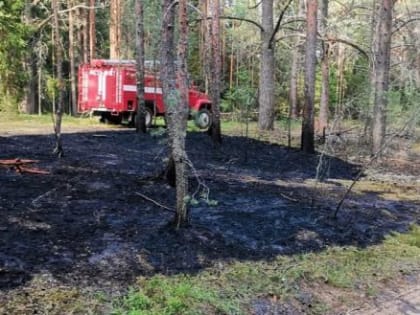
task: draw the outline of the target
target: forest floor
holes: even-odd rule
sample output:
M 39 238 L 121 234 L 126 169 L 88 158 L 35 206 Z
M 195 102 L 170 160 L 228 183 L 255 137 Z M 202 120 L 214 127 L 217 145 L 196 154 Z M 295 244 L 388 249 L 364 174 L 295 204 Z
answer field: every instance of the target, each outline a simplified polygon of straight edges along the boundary
M 175 193 L 162 177 L 167 156 L 166 139 L 162 129 L 155 129 L 148 135 L 139 136 L 131 129 L 96 125 L 64 126 L 64 158 L 58 159 L 51 154 L 54 144 L 51 126 L 1 124 L 0 129 L 0 159 L 37 159 L 33 166 L 49 174 L 34 174 L 10 167 L 0 167 L 0 314 L 59 314 L 116 313 L 114 301 L 127 293 L 129 288 L 155 277 L 201 277 L 199 281 L 222 287 L 214 293 L 234 297 L 237 305 L 207 307 L 202 314 L 384 314 L 383 309 L 392 310 L 390 304 L 398 309 L 388 314 L 420 314 L 420 229 L 416 228 L 420 222 L 420 143 L 411 137 L 397 137 L 390 142 L 384 160 L 370 164 L 355 132 L 338 135 L 330 141 L 326 154 L 309 155 L 273 142 L 275 134 L 244 137 L 242 128 L 224 135 L 222 147 L 214 148 L 205 132 L 189 132 L 187 142 L 188 156 L 193 166 L 190 188 L 192 194 L 191 227 L 176 231 L 169 227 L 173 214 L 160 204 L 172 209 Z M 388 247 L 377 255 L 383 246 L 395 245 L 395 240 L 387 240 L 390 235 L 411 233 L 415 238 L 395 252 Z M 335 216 L 337 205 L 360 170 L 364 173 Z M 341 269 L 331 269 L 340 263 L 331 260 L 334 255 L 343 257 L 341 263 L 353 274 L 349 279 L 341 277 Z M 372 250 L 377 259 L 365 269 L 369 276 L 358 274 L 358 268 L 371 258 Z M 239 292 L 232 284 L 237 278 L 250 282 Z M 350 252 L 358 263 L 350 266 L 347 259 Z M 268 282 L 254 283 L 255 277 Z M 121 304 L 120 312 L 129 311 Z M 265 270 L 261 277 L 256 273 Z

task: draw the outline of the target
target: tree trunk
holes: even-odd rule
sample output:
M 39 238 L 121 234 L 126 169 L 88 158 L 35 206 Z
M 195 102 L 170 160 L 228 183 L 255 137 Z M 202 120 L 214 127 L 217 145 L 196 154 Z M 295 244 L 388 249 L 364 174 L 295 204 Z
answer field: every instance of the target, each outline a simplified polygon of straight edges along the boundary
M 222 66 L 221 57 L 220 21 L 219 19 L 220 15 L 220 4 L 219 0 L 212 0 L 211 11 L 212 9 L 211 30 L 211 63 L 209 77 L 210 85 L 210 95 L 212 102 L 212 123 L 209 129 L 209 134 L 210 132 L 214 144 L 221 144 L 222 140 L 221 134 L 220 113 L 220 99 L 221 71 Z
M 259 92 L 259 111 L 258 126 L 260 130 L 271 130 L 274 126 L 275 111 L 274 104 L 274 71 L 275 67 L 274 52 L 275 48 L 274 41 L 270 46 L 270 41 L 273 30 L 273 0 L 264 0 L 262 3 L 262 24 L 263 30 L 261 33 L 261 42 L 262 40 L 261 49 L 260 69 Z
M 111 59 L 120 59 L 121 31 L 121 0 L 110 0 L 110 15 L 109 34 L 110 56 Z
M 53 152 L 59 157 L 62 157 L 64 152 L 62 145 L 61 128 L 63 109 L 65 86 L 63 76 L 62 68 L 63 58 L 62 45 L 60 41 L 59 16 L 59 6 L 57 0 L 52 0 L 51 3 L 53 15 L 53 30 L 54 38 L 53 42 L 55 47 L 56 67 L 56 78 L 59 92 L 58 96 L 58 100 L 55 113 L 54 126 L 54 130 L 56 138 L 56 142 L 55 147 Z
M 96 26 L 95 5 L 95 0 L 90 0 L 89 19 L 89 51 L 90 59 L 94 59 L 96 55 L 96 30 Z
M 145 71 L 144 64 L 144 56 L 145 52 L 144 41 L 144 21 L 143 0 L 136 0 L 135 6 L 136 18 L 136 63 L 137 69 L 136 73 L 137 87 L 137 119 L 135 119 L 136 131 L 138 133 L 146 133 L 147 131 L 145 117 L 144 85 L 145 80 L 144 75 Z
M 379 6 L 378 17 L 375 31 L 374 44 L 374 65 L 373 69 L 374 87 L 374 103 L 373 114 L 372 137 L 372 154 L 379 154 L 382 149 L 384 142 L 386 127 L 386 115 L 389 81 L 390 59 L 391 40 L 392 30 L 392 13 L 395 0 L 382 0 Z
M 187 157 L 185 149 L 185 142 L 188 113 L 188 93 L 186 73 L 187 41 L 188 32 L 187 15 L 187 7 L 186 0 L 180 0 L 178 4 L 179 8 L 179 22 L 180 26 L 179 33 L 178 55 L 179 65 L 179 73 L 177 81 L 175 57 L 175 37 L 174 33 L 175 21 L 174 7 L 171 0 L 164 0 L 163 5 L 163 13 L 161 63 L 161 75 L 164 101 L 166 108 L 169 137 L 170 155 L 170 165 L 174 165 L 175 171 L 176 195 L 176 207 L 175 224 L 176 228 L 187 225 L 189 220 L 188 210 L 186 200 L 188 192 L 188 179 L 186 169 Z
M 292 61 L 290 78 L 289 101 L 289 119 L 296 119 L 299 115 L 299 83 L 298 85 L 301 70 L 301 66 L 302 46 L 301 41 L 299 37 L 296 38 L 295 46 L 292 53 Z M 304 17 L 306 8 L 305 7 L 305 0 L 298 0 L 298 12 L 297 17 Z M 301 29 L 301 27 L 298 28 Z
M 321 71 L 321 75 L 322 79 L 321 88 L 320 106 L 319 119 L 318 132 L 325 135 L 325 130 L 328 126 L 329 106 L 329 43 L 325 39 L 322 43 L 322 50 Z M 327 34 L 327 26 L 328 12 L 329 0 L 321 0 L 321 8 L 320 31 L 321 35 L 325 38 Z
M 83 63 L 88 63 L 90 60 L 89 38 L 89 19 L 88 10 L 87 10 L 83 8 L 81 11 L 82 24 L 81 26 L 82 32 L 81 30 L 82 40 Z M 83 4 L 86 5 L 88 4 L 87 0 L 83 0 Z
M 68 20 L 69 42 L 69 50 L 68 55 L 69 53 L 70 73 L 71 103 L 71 111 L 72 115 L 77 115 L 77 102 L 76 79 L 76 73 L 75 58 L 74 23 L 74 15 L 73 10 L 71 10 L 72 6 L 74 5 L 74 1 L 68 0 L 67 3 L 68 7 L 70 10 L 68 14 Z
M 299 39 L 297 39 L 295 48 L 293 49 L 292 56 L 292 61 L 290 79 L 289 102 L 289 117 L 294 119 L 298 117 L 298 82 L 299 70 L 300 60 Z
M 306 16 L 307 24 L 306 41 L 305 64 L 305 101 L 303 111 L 302 136 L 301 141 L 301 149 L 307 153 L 315 153 L 314 138 L 314 109 L 315 87 L 316 50 L 317 30 L 317 13 L 318 7 L 317 0 L 307 0 L 307 12 Z
M 28 76 L 25 89 L 25 95 L 20 108 L 21 111 L 27 114 L 34 114 L 35 112 L 37 100 L 36 94 L 37 90 L 37 69 L 35 60 L 37 60 L 35 49 L 37 41 L 31 40 L 29 44 L 29 48 L 24 63 L 24 67 L 25 71 Z M 33 19 L 31 11 L 33 6 L 30 1 L 26 1 L 25 5 L 24 16 L 24 21 L 26 25 L 31 25 Z

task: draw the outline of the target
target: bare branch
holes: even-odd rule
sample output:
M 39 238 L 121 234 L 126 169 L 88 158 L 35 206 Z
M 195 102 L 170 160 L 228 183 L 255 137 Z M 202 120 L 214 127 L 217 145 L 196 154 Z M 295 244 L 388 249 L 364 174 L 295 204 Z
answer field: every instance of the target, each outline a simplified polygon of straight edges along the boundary
M 89 6 L 82 4 L 80 4 L 64 10 L 59 10 L 58 13 L 61 14 L 67 13 L 81 8 L 90 10 L 91 9 L 102 9 L 106 7 L 106 5 L 94 6 Z M 39 24 L 36 25 L 36 29 L 38 29 L 42 28 L 45 24 L 49 22 L 53 16 L 54 15 L 50 15 L 39 23 Z
M 399 25 L 397 26 L 396 27 L 392 32 L 392 34 L 394 34 L 401 30 L 401 29 L 405 27 L 410 23 L 418 21 L 420 21 L 420 17 L 414 17 L 416 18 L 412 18 L 405 21 L 401 21 L 403 22 Z
M 268 44 L 268 48 L 271 49 L 273 44 L 276 33 L 279 31 L 281 24 L 281 22 L 283 18 L 286 11 L 290 5 L 293 0 L 288 0 L 288 2 L 284 7 L 280 14 L 279 18 L 278 18 L 276 26 L 272 33 Z
M 175 210 L 171 208 L 161 204 L 160 203 L 145 195 L 139 192 L 135 192 L 135 194 L 141 197 L 146 200 L 151 202 L 157 206 L 169 212 L 173 213 L 177 212 Z
M 246 22 L 252 24 L 258 28 L 261 30 L 259 31 L 264 31 L 263 27 L 258 23 L 250 19 L 237 17 L 229 16 L 220 16 L 219 19 L 236 20 Z M 205 18 L 201 18 L 190 21 L 188 22 L 199 22 L 205 19 L 207 20 L 211 20 L 213 18 L 211 17 L 207 17 Z

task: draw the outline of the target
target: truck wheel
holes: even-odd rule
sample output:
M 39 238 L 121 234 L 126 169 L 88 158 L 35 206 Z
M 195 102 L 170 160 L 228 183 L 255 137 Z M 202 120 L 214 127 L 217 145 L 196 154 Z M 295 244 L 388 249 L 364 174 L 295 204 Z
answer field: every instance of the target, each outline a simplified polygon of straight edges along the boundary
M 145 123 L 147 128 L 148 128 L 152 125 L 153 115 L 153 110 L 151 108 L 147 107 L 146 106 L 145 115 Z
M 148 129 L 151 126 L 153 118 L 153 112 L 151 108 L 146 107 L 145 112 L 145 124 Z M 134 127 L 137 126 L 138 115 L 136 114 L 135 113 L 134 118 L 132 121 L 132 124 Z
M 201 129 L 205 129 L 209 128 L 212 122 L 212 116 L 209 110 L 207 109 L 202 109 L 198 111 L 195 116 L 195 123 L 197 127 Z

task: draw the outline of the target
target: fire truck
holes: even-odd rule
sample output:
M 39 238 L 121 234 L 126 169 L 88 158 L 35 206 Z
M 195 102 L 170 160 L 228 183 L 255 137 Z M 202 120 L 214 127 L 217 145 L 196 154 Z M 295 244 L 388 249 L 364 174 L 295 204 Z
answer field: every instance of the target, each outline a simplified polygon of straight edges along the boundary
M 101 122 L 123 123 L 131 125 L 135 124 L 137 108 L 136 77 L 136 68 L 134 60 L 115 60 L 95 59 L 89 63 L 80 65 L 78 73 L 78 112 L 99 116 Z M 146 125 L 151 126 L 154 116 L 165 116 L 165 108 L 163 100 L 162 85 L 159 79 L 158 71 L 153 71 L 147 70 L 145 74 L 144 91 L 146 115 Z M 194 86 L 190 86 L 189 91 L 189 100 L 190 118 L 194 120 L 196 125 L 202 129 L 207 129 L 210 125 L 212 121 L 211 110 L 211 102 L 208 96 L 200 91 Z

